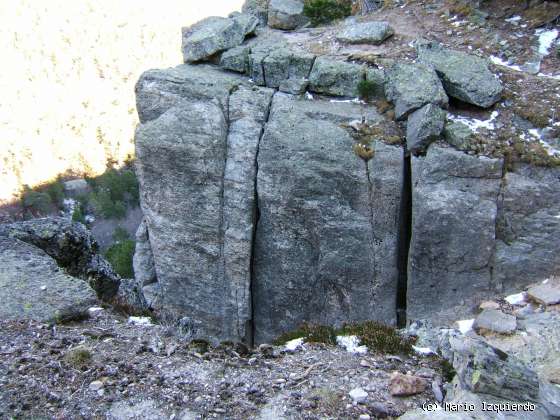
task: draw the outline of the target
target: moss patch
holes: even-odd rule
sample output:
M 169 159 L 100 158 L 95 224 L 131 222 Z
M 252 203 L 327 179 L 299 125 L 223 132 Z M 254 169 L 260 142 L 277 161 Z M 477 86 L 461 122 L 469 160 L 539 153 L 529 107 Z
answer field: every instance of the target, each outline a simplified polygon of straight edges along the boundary
M 69 366 L 75 369 L 84 370 L 91 364 L 92 360 L 92 354 L 87 348 L 83 347 L 77 347 L 68 351 L 64 356 L 64 362 Z
M 352 2 L 349 0 L 306 0 L 304 6 L 303 14 L 309 18 L 312 25 L 316 26 L 329 23 L 334 20 L 344 18 L 351 15 L 352 11 Z

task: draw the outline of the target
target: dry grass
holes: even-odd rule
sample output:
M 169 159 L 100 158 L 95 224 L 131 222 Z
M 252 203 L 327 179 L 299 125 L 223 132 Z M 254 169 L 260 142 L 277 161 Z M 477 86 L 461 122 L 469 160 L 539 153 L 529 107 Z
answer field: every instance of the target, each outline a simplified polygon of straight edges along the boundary
M 242 0 L 212 0 L 205 2 L 186 2 L 178 0 L 164 0 L 159 2 L 123 0 L 118 1 L 22 0 L 16 2 L 0 1 L 0 43 L 3 66 L 0 81 L 2 100 L 0 104 L 0 203 L 15 198 L 24 183 L 32 187 L 51 180 L 62 173 L 97 175 L 104 171 L 108 160 L 121 162 L 134 153 L 132 138 L 137 119 L 134 94 L 134 85 L 140 74 L 150 68 L 181 65 L 181 28 L 210 15 L 224 15 L 241 8 Z

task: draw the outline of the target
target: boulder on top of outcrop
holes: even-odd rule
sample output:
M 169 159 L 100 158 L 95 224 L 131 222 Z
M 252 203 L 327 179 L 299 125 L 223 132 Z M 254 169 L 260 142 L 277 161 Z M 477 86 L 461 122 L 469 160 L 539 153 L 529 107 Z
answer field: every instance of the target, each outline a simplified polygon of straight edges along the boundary
M 499 310 L 495 309 L 485 309 L 475 318 L 473 325 L 474 330 L 479 333 L 501 333 L 508 334 L 514 332 L 517 327 L 516 317 L 512 315 L 506 314 Z
M 0 302 L 0 319 L 30 319 L 43 322 L 55 322 L 66 321 L 86 317 L 90 307 L 98 304 L 95 293 L 88 284 L 81 280 L 72 277 L 60 269 L 52 258 L 37 247 L 14 238 L 0 236 Z
M 407 148 L 410 153 L 415 154 L 424 153 L 432 142 L 439 138 L 444 127 L 446 116 L 446 112 L 437 106 L 432 104 L 428 104 L 408 115 L 407 128 L 406 136 Z
M 387 79 L 385 92 L 388 100 L 392 101 L 395 105 L 395 115 L 397 119 L 404 119 L 409 114 L 427 104 L 434 104 L 445 108 L 448 103 L 448 99 L 442 84 L 434 70 L 427 66 L 420 64 L 397 63 L 391 67 L 387 73 Z
M 247 35 L 254 31 L 258 23 L 257 18 L 251 15 L 241 14 L 237 14 L 230 18 L 216 17 L 209 17 L 191 26 L 182 29 L 182 50 L 185 63 L 200 61 L 209 59 L 217 53 L 232 48 L 241 44 Z
M 364 80 L 366 68 L 364 65 L 349 63 L 324 57 L 318 57 L 313 65 L 309 79 L 310 83 L 309 90 L 319 93 L 336 96 L 356 97 L 358 94 L 357 88 L 360 81 Z
M 500 99 L 503 88 L 499 79 L 489 69 L 485 59 L 461 52 L 444 48 L 440 44 L 434 42 L 430 43 L 419 43 L 417 47 L 419 62 L 432 66 L 441 78 L 447 94 L 462 101 L 485 108 L 490 107 Z
M 396 252 L 398 210 L 402 185 L 402 148 L 379 143 L 375 145 L 375 156 L 367 163 L 355 154 L 352 147 L 354 140 L 341 124 L 362 119 L 363 112 L 370 123 L 380 122 L 380 118 L 372 108 L 364 109 L 355 103 L 335 103 L 319 99 L 310 101 L 279 93 L 274 98 L 269 121 L 259 147 L 257 184 L 259 217 L 254 253 L 253 306 L 256 342 L 265 342 L 300 325 L 302 321 L 330 325 L 339 325 L 346 322 L 374 319 L 393 325 L 396 317 L 395 300 L 397 283 Z
M 258 20 L 261 26 L 266 26 L 268 19 L 268 0 L 245 0 L 245 1 L 242 7 L 242 12 L 248 14 L 255 16 Z
M 560 303 L 560 285 L 552 283 L 550 280 L 547 283 L 534 286 L 528 289 L 527 293 L 530 299 L 534 300 L 538 303 L 546 305 L 554 305 Z
M 336 36 L 339 41 L 352 44 L 363 43 L 373 44 L 376 45 L 381 43 L 394 34 L 394 31 L 388 22 L 380 21 L 370 21 L 366 22 L 362 22 L 358 23 L 352 22 L 343 27 Z
M 225 68 L 223 69 L 234 71 L 240 73 L 245 73 L 248 71 L 249 59 L 250 47 L 243 45 L 228 50 L 223 53 L 220 58 L 220 67 Z
M 407 297 L 407 317 L 412 320 L 431 319 L 438 323 L 449 321 L 450 315 L 454 318 L 468 314 L 481 301 L 491 296 L 493 292 L 492 273 L 492 259 L 494 254 L 498 195 L 500 188 L 502 172 L 502 160 L 467 155 L 462 152 L 432 144 L 425 157 L 412 157 L 412 233 L 409 257 Z
M 286 30 L 293 30 L 308 23 L 308 18 L 303 14 L 304 4 L 303 0 L 270 0 L 268 7 L 268 25 L 272 28 Z
M 499 202 L 498 213 L 496 254 L 493 266 L 494 281 L 497 289 L 505 293 L 514 293 L 531 281 L 548 278 L 560 272 L 560 223 L 560 189 L 557 184 L 560 177 L 560 168 L 537 167 L 526 164 L 518 164 L 504 175 L 504 182 Z

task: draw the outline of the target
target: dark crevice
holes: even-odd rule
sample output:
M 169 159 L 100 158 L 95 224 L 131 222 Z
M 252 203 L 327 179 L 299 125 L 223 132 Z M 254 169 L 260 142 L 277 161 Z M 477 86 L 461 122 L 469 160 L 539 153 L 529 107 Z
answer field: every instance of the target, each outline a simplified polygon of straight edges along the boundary
M 254 290 L 255 268 L 255 263 L 257 230 L 260 217 L 258 189 L 258 161 L 260 146 L 270 115 L 274 95 L 272 95 L 269 104 L 264 120 L 262 124 L 254 160 L 255 169 L 254 178 L 254 200 L 252 216 L 253 224 L 253 229 L 251 242 L 250 265 L 250 284 L 249 289 L 251 305 L 250 328 L 246 329 L 250 332 L 250 337 L 247 337 L 248 346 L 254 346 L 255 328 L 255 295 Z
M 373 273 L 373 277 L 374 291 L 377 286 L 377 268 L 376 247 L 379 242 L 375 235 L 375 226 L 374 205 L 373 194 L 374 194 L 370 171 L 369 166 L 369 160 L 364 160 L 365 168 L 368 185 L 368 189 L 369 213 L 371 237 L 372 257 Z
M 396 307 L 397 325 L 400 329 L 406 326 L 407 318 L 406 314 L 407 304 L 408 263 L 412 229 L 412 199 L 411 158 L 405 147 L 403 154 L 403 181 L 399 214 L 399 222 L 397 244 L 397 261 L 398 275 L 397 286 Z

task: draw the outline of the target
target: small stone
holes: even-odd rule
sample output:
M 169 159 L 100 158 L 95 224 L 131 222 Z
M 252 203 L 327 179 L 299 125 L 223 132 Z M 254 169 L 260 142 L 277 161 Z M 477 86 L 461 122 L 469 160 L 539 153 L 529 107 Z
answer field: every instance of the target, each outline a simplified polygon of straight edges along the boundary
M 372 418 L 367 414 L 362 414 L 359 416 L 359 420 L 369 420 Z
M 491 301 L 483 301 L 479 306 L 480 309 L 492 309 L 496 310 L 500 308 L 500 306 L 497 302 Z
M 261 344 L 260 346 L 259 344 L 258 350 L 264 357 L 269 358 L 273 357 L 274 355 L 274 349 L 272 345 L 268 344 Z
M 98 391 L 102 389 L 104 385 L 102 381 L 98 380 L 91 382 L 89 386 L 89 390 L 94 391 Z
M 364 403 L 366 400 L 368 396 L 367 392 L 362 389 L 361 387 L 357 387 L 350 391 L 349 394 L 354 403 L 359 404 Z
M 424 391 L 426 387 L 426 383 L 425 380 L 419 377 L 411 375 L 405 375 L 398 372 L 395 372 L 391 375 L 390 380 L 389 387 L 391 395 L 396 396 L 408 396 L 418 394 Z
M 546 305 L 552 305 L 560 303 L 560 285 L 549 283 L 539 285 L 534 287 L 530 288 L 527 293 L 530 299 L 534 300 L 538 303 Z
M 499 333 L 511 333 L 516 330 L 517 326 L 516 316 L 506 314 L 498 310 L 492 309 L 484 309 L 475 320 L 473 324 L 473 329 L 478 333 L 490 332 Z

